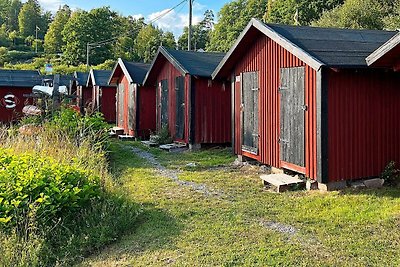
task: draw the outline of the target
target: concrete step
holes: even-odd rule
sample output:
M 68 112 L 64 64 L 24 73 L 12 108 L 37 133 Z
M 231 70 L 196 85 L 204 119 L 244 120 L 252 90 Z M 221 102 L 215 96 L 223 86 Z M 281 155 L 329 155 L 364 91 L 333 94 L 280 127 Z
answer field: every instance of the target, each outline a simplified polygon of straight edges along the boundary
M 284 192 L 292 189 L 296 189 L 305 187 L 305 181 L 302 180 L 297 177 L 299 176 L 293 176 L 295 177 L 286 174 L 280 173 L 278 174 L 261 175 L 260 177 L 262 180 L 264 185 L 269 185 L 273 187 L 278 192 Z
M 149 147 L 157 147 L 158 145 L 158 143 L 151 141 L 142 141 L 141 143 L 146 146 Z
M 136 138 L 134 136 L 126 135 L 118 135 L 118 139 L 124 141 L 134 141 Z
M 167 144 L 159 146 L 159 148 L 165 150 L 169 152 L 180 152 L 184 151 L 188 149 L 187 144 L 175 142 L 176 143 L 168 144 Z

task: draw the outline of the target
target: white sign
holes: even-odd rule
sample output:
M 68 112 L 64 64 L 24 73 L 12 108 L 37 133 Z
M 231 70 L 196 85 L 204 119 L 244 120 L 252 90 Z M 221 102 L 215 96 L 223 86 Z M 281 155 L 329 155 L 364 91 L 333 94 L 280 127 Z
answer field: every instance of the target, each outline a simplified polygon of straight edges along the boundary
M 15 95 L 11 94 L 8 94 L 4 96 L 4 97 L 1 101 L 1 105 L 5 107 L 7 109 L 14 109 L 16 107 L 18 100 Z

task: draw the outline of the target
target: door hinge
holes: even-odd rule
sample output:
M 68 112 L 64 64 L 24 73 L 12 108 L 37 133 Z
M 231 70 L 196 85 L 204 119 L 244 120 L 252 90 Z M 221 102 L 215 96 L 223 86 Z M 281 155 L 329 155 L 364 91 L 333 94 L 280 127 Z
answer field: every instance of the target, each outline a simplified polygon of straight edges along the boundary
M 278 89 L 278 92 L 285 91 L 283 90 L 288 90 L 288 87 L 282 86 L 281 85 Z
M 306 105 L 302 105 L 302 107 L 301 107 L 303 111 L 307 111 L 308 110 L 308 106 Z

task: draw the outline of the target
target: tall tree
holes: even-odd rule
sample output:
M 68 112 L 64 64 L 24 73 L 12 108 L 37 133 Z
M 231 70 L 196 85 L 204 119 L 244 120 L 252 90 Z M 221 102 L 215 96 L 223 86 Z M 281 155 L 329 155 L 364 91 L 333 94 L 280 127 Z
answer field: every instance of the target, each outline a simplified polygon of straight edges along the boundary
M 192 38 L 192 43 L 195 50 L 201 49 L 205 50 L 210 40 L 210 33 L 214 26 L 214 15 L 212 10 L 207 10 L 204 14 L 203 20 L 198 24 L 193 26 L 192 33 L 193 31 Z M 178 49 L 186 49 L 188 42 L 188 27 L 185 27 L 183 33 L 178 40 Z
M 383 29 L 385 24 L 384 23 L 384 19 L 388 14 L 388 6 L 391 2 L 387 0 L 385 1 L 377 0 L 346 0 L 343 5 L 336 8 L 330 11 L 324 13 L 320 19 L 313 24 L 317 26 L 332 27 L 347 28 L 366 29 Z
M 207 50 L 212 51 L 227 51 L 231 46 L 251 19 L 252 17 L 262 19 L 265 13 L 267 6 L 267 0 L 236 0 L 224 5 L 218 15 L 219 16 L 219 20 L 211 34 L 210 42 L 207 46 Z
M 12 31 L 18 31 L 19 29 L 19 24 L 18 17 L 22 7 L 22 4 L 20 0 L 12 0 L 9 9 L 8 16 L 8 20 L 7 25 L 9 30 Z
M 63 39 L 62 32 L 69 19 L 71 15 L 71 10 L 68 5 L 64 5 L 63 7 L 58 10 L 53 21 L 50 25 L 44 39 L 44 48 L 47 53 L 52 53 L 61 52 L 62 48 L 65 44 Z
M 139 59 L 135 52 L 134 45 L 134 41 L 138 35 L 139 31 L 145 26 L 144 18 L 136 19 L 130 16 L 128 17 L 120 17 L 121 30 L 120 34 L 121 34 L 116 43 L 114 47 L 115 58 L 122 58 L 128 60 L 135 61 L 139 60 Z
M 323 13 L 330 10 L 343 4 L 344 0 L 269 0 L 266 12 L 264 18 L 265 21 L 274 23 L 291 24 L 308 25 L 312 22 L 320 18 Z
M 22 7 L 18 17 L 19 23 L 19 30 L 22 37 L 35 36 L 36 27 L 40 27 L 41 26 L 43 22 L 42 21 L 41 8 L 37 0 L 28 0 Z M 43 31 L 40 31 L 41 35 Z
M 135 41 L 135 51 L 139 59 L 145 62 L 150 62 L 154 57 L 160 45 L 165 46 L 169 48 L 175 48 L 175 41 L 174 37 L 172 33 L 165 33 L 151 24 L 150 24 L 140 30 L 137 37 Z
M 101 8 L 93 9 L 89 12 L 83 11 L 78 11 L 74 12 L 62 31 L 63 39 L 65 45 L 63 48 L 63 54 L 65 61 L 69 64 L 76 65 L 86 63 L 86 58 L 87 44 L 92 43 L 103 42 L 101 45 L 90 48 L 90 64 L 95 65 L 102 63 L 106 60 L 113 58 L 113 46 L 112 41 L 116 40 L 116 36 L 119 34 L 120 24 L 117 13 L 113 11 L 108 7 L 103 7 Z

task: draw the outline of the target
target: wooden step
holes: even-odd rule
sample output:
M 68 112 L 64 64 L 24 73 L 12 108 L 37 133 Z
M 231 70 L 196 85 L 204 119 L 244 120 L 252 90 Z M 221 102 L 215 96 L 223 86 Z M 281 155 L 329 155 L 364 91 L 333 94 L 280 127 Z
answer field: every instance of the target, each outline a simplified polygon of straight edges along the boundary
M 135 139 L 135 137 L 134 136 L 126 135 L 118 135 L 118 139 L 120 140 L 127 141 L 134 141 Z
M 293 189 L 303 188 L 305 185 L 305 181 L 304 181 L 300 179 L 296 175 L 295 177 L 285 174 L 280 173 L 282 174 L 277 174 L 261 175 L 260 177 L 262 180 L 264 185 L 270 185 L 274 187 L 272 188 L 275 188 L 277 192 L 284 192 Z
M 141 143 L 146 146 L 149 147 L 157 147 L 158 145 L 158 143 L 151 141 L 142 141 Z
M 188 148 L 186 144 L 182 143 L 174 142 L 176 143 L 168 144 L 167 144 L 159 146 L 159 148 L 165 150 L 169 152 L 181 152 L 187 150 Z

